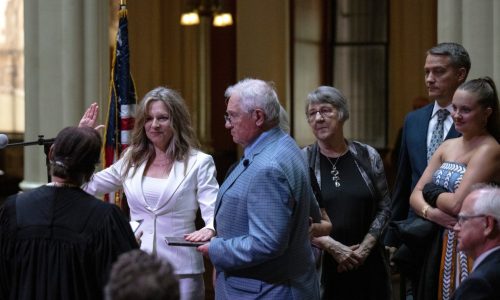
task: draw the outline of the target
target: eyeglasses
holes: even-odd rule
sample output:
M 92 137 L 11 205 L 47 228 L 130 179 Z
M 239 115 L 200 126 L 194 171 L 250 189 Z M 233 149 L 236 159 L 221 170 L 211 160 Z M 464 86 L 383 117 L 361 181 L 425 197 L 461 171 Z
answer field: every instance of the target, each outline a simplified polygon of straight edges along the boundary
M 240 113 L 234 113 L 230 114 L 227 112 L 224 113 L 224 118 L 225 122 L 229 122 L 232 126 L 232 121 L 236 118 L 237 118 L 242 114 Z M 252 114 L 255 110 L 256 109 L 252 109 L 248 111 L 248 114 Z
M 457 218 L 458 219 L 457 221 L 458 225 L 462 226 L 464 223 L 465 222 L 468 220 L 476 218 L 486 217 L 487 216 L 483 214 L 475 215 L 463 215 L 459 214 Z
M 225 122 L 230 122 L 228 123 L 232 124 L 232 116 L 230 116 L 227 112 L 224 114 L 224 118 Z
M 336 111 L 332 109 L 328 108 L 322 108 L 319 110 L 313 111 L 309 111 L 307 114 L 307 119 L 310 123 L 311 122 L 316 119 L 318 112 L 322 118 L 331 118 L 335 115 Z

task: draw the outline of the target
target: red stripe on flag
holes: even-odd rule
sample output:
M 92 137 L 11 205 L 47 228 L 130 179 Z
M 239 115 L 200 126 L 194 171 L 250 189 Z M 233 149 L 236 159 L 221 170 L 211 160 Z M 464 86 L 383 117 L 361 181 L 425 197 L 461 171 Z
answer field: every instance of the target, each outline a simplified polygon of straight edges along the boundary
M 133 129 L 134 124 L 135 120 L 134 118 L 125 118 L 120 120 L 120 126 L 121 130 L 129 130 Z
M 113 146 L 114 145 L 106 145 L 105 150 L 105 167 L 107 167 L 113 164 L 114 162 L 115 150 Z

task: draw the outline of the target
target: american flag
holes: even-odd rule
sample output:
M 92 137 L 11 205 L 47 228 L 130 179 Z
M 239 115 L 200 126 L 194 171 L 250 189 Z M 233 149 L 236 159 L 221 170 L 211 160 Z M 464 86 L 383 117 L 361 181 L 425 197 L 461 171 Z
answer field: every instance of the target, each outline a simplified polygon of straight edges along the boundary
M 134 124 L 134 117 L 136 102 L 136 97 L 135 86 L 130 72 L 129 61 L 128 26 L 126 5 L 121 5 L 119 12 L 119 25 L 117 33 L 115 50 L 113 56 L 109 96 L 109 105 L 107 117 L 105 137 L 104 156 L 104 167 L 108 167 L 117 160 L 122 152 L 129 144 L 131 132 Z M 122 192 L 120 191 L 111 196 L 106 194 L 105 198 L 108 202 L 115 203 L 123 209 L 127 209 L 126 202 L 122 200 Z

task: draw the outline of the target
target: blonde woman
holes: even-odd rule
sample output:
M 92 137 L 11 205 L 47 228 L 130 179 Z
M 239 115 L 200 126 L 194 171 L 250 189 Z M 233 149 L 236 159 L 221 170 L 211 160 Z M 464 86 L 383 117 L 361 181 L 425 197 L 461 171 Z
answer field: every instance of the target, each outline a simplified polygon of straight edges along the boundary
M 164 240 L 164 236 L 182 236 L 191 241 L 206 241 L 214 236 L 213 217 L 214 205 L 219 187 L 217 182 L 214 162 L 211 156 L 197 150 L 198 143 L 191 125 L 190 118 L 185 102 L 177 92 L 164 87 L 158 87 L 147 93 L 138 105 L 135 124 L 130 144 L 122 158 L 108 168 L 95 174 L 85 189 L 92 194 L 103 194 L 121 189 L 125 192 L 130 210 L 131 220 L 144 220 L 139 228 L 143 233 L 141 237 L 141 249 L 153 254 L 166 258 L 174 264 L 175 272 L 179 278 L 181 299 L 200 299 L 205 298 L 203 276 L 204 268 L 202 256 L 192 247 L 168 246 Z M 94 104 L 87 111 L 80 125 L 94 126 L 98 107 Z M 196 230 L 195 221 L 198 208 L 206 225 L 202 229 Z

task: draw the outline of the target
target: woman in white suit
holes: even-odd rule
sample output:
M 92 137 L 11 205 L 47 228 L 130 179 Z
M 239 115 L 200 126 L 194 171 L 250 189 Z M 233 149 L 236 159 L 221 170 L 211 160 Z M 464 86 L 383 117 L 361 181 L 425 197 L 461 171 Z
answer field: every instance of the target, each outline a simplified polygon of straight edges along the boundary
M 173 263 L 180 282 L 181 299 L 204 299 L 204 287 L 203 276 L 204 268 L 202 256 L 197 252 L 195 247 L 168 246 L 163 238 L 167 236 L 184 236 L 187 241 L 205 241 L 214 236 L 213 217 L 214 205 L 219 187 L 215 177 L 216 173 L 214 162 L 211 156 L 197 150 L 198 143 L 191 125 L 189 113 L 181 96 L 173 90 L 163 87 L 159 87 L 147 93 L 137 108 L 135 125 L 132 134 L 130 144 L 121 159 L 106 169 L 95 174 L 84 190 L 91 194 L 98 195 L 122 189 L 126 194 L 132 220 L 143 220 L 139 229 L 143 232 L 141 239 L 141 249 L 160 257 L 164 257 Z M 79 125 L 95 126 L 98 108 L 94 103 L 86 112 Z M 206 226 L 196 232 L 195 226 L 196 212 L 199 208 Z

